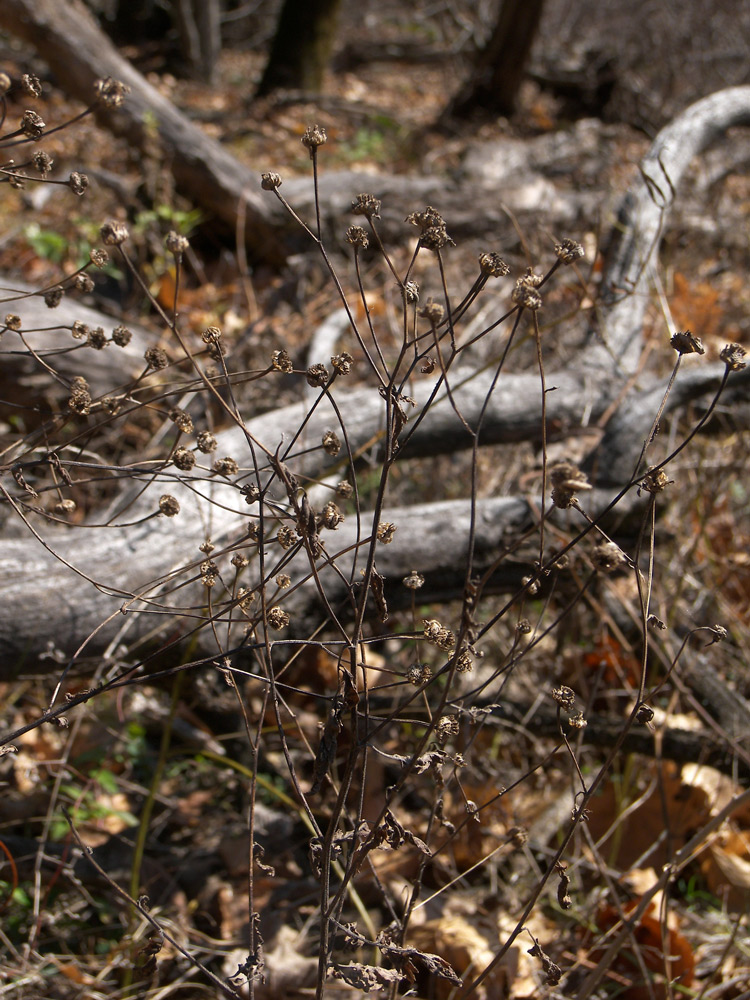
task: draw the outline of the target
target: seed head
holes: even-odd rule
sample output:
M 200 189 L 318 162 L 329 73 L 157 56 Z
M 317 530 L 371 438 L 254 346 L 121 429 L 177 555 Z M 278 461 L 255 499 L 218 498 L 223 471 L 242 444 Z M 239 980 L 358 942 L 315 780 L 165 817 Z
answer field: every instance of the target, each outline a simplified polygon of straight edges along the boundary
M 567 710 L 571 709 L 573 707 L 575 700 L 575 693 L 570 687 L 563 685 L 552 689 L 552 698 L 563 708 Z
M 412 685 L 419 686 L 428 682 L 432 678 L 433 674 L 432 670 L 427 664 L 415 664 L 410 667 L 407 672 L 407 678 Z
M 94 289 L 94 283 L 92 279 L 88 274 L 83 273 L 79 273 L 75 276 L 74 285 L 77 291 L 86 294 L 91 293 Z
M 227 456 L 220 459 L 215 460 L 213 464 L 213 471 L 227 477 L 235 475 L 239 472 L 239 467 L 237 462 L 231 457 Z
M 425 639 L 430 643 L 445 651 L 452 651 L 455 646 L 455 635 L 451 630 L 441 624 L 438 620 L 432 619 L 424 619 L 423 622 Z
M 359 226 L 351 226 L 346 230 L 345 237 L 345 241 L 349 244 L 364 250 L 369 246 L 369 238 L 365 230 Z
M 197 447 L 199 451 L 205 454 L 213 452 L 217 447 L 217 440 L 211 432 L 207 431 L 202 431 L 198 433 L 196 440 Z
M 271 172 L 263 172 L 261 175 L 261 186 L 263 190 L 273 190 L 281 186 L 282 182 L 281 176 L 277 173 Z
M 128 240 L 129 234 L 127 227 L 121 222 L 115 220 L 111 220 L 100 226 L 100 234 L 105 245 L 108 246 L 120 246 Z
M 283 549 L 287 550 L 295 544 L 297 540 L 297 535 L 293 528 L 285 524 L 284 526 L 280 527 L 277 533 L 277 540 Z
M 248 505 L 257 501 L 261 497 L 261 492 L 258 486 L 252 482 L 248 484 L 244 485 L 240 491 Z
M 738 371 L 746 367 L 746 362 L 743 360 L 746 355 L 746 351 L 737 343 L 731 343 L 724 346 L 720 353 L 720 358 L 727 366 L 730 371 Z
M 112 339 L 113 343 L 120 347 L 126 347 L 132 338 L 132 332 L 127 328 L 119 324 L 112 332 Z
M 402 581 L 403 585 L 407 588 L 415 591 L 421 588 L 425 582 L 424 576 L 415 570 L 412 570 Z
M 181 235 L 174 231 L 170 231 L 165 240 L 165 245 L 167 250 L 176 257 L 181 257 L 189 248 L 189 241 L 185 236 Z
M 291 579 L 288 574 L 280 573 L 275 578 L 277 586 L 281 589 L 288 589 L 291 585 Z
M 209 326 L 203 331 L 202 338 L 203 342 L 207 344 L 215 344 L 219 342 L 222 336 L 222 332 L 220 328 L 216 326 Z
M 160 496 L 159 505 L 160 512 L 168 517 L 174 517 L 179 513 L 180 509 L 179 503 L 175 497 L 168 494 Z
M 49 174 L 53 165 L 53 161 L 45 151 L 41 150 L 34 152 L 32 159 L 35 168 L 42 177 L 47 177 Z
M 68 402 L 69 409 L 76 414 L 84 416 L 89 414 L 92 401 L 91 396 L 84 382 L 84 386 L 74 384 Z
M 571 264 L 585 256 L 585 252 L 583 246 L 578 242 L 565 238 L 560 243 L 555 245 L 554 250 L 557 257 L 561 262 L 567 265 Z
M 165 351 L 159 347 L 149 347 L 144 353 L 144 358 L 149 369 L 156 370 L 160 370 L 166 368 L 168 364 L 168 357 Z
M 442 305 L 436 302 L 432 298 L 428 298 L 424 305 L 419 311 L 419 315 L 429 321 L 433 329 L 441 322 L 444 316 L 444 309 Z
M 101 350 L 107 345 L 107 337 L 103 328 L 101 326 L 93 329 L 89 330 L 88 337 L 88 345 L 95 350 Z
M 267 620 L 270 627 L 276 630 L 281 630 L 289 625 L 290 621 L 290 615 L 280 607 L 273 607 L 268 611 Z
M 390 544 L 392 541 L 398 526 L 391 522 L 380 522 L 377 527 L 376 535 L 378 540 L 383 544 Z
M 326 386 L 329 380 L 329 373 L 324 364 L 315 364 L 308 368 L 306 372 L 306 382 L 312 387 L 322 387 Z
M 90 251 L 90 258 L 95 267 L 102 269 L 109 263 L 109 255 L 105 249 L 95 248 Z
M 179 447 L 175 451 L 172 458 L 175 467 L 182 471 L 189 471 L 196 465 L 196 459 L 193 452 L 183 447 Z
M 701 355 L 705 354 L 705 350 L 700 339 L 696 337 L 688 330 L 681 332 L 675 332 L 671 338 L 670 343 L 677 353 L 681 355 L 695 353 Z
M 330 530 L 336 530 L 340 524 L 344 521 L 344 517 L 337 505 L 332 500 L 325 504 L 321 513 L 321 525 Z
M 473 671 L 473 658 L 471 653 L 468 649 L 464 649 L 458 656 L 456 660 L 456 670 L 460 673 L 467 673 Z
M 12 82 L 8 74 L 4 72 L 0 72 L 0 97 L 4 96 L 11 88 Z
M 201 582 L 209 589 L 214 586 L 219 575 L 219 569 L 217 565 L 214 561 L 208 559 L 201 562 L 200 567 Z
M 38 77 L 32 74 L 24 74 L 21 81 L 24 89 L 29 95 L 37 98 L 41 96 L 42 92 L 42 85 Z
M 275 350 L 271 356 L 271 364 L 274 369 L 286 373 L 291 373 L 293 370 L 293 366 L 290 358 L 286 350 Z
M 351 371 L 353 360 L 352 356 L 346 352 L 341 352 L 343 353 L 331 357 L 331 365 L 338 374 L 343 376 L 348 375 Z
M 68 185 L 73 193 L 80 197 L 84 195 L 89 186 L 89 180 L 86 174 L 74 171 L 69 176 Z
M 12 331 L 20 331 L 22 327 L 21 318 L 16 314 L 7 313 L 5 317 L 5 326 Z
M 30 138 L 39 138 L 43 133 L 46 126 L 44 120 L 36 113 L 30 110 L 25 110 L 21 120 L 20 128 L 24 135 Z
M 193 433 L 194 428 L 192 419 L 188 413 L 184 410 L 179 408 L 173 408 L 169 413 L 169 417 L 176 426 L 184 433 L 189 434 Z
M 437 743 L 442 747 L 451 739 L 455 738 L 459 732 L 459 726 L 458 717 L 451 715 L 441 716 L 436 725 L 435 734 Z
M 409 280 L 403 285 L 402 292 L 404 300 L 407 304 L 416 304 L 419 300 L 419 294 L 420 286 L 416 281 Z
M 316 124 L 306 128 L 301 139 L 302 144 L 310 150 L 311 157 L 313 157 L 318 147 L 326 143 L 327 139 L 327 135 L 324 128 Z
M 627 564 L 627 558 L 619 546 L 615 543 L 611 541 L 603 541 L 594 548 L 593 559 L 595 567 L 605 573 L 612 573 L 617 569 Z
M 654 716 L 654 712 L 652 708 L 642 703 L 638 708 L 636 714 L 636 720 L 639 724 L 648 725 L 653 721 Z
M 510 273 L 510 269 L 506 262 L 495 252 L 484 252 L 479 255 L 479 264 L 481 274 L 490 277 L 502 277 L 506 276 Z
M 534 273 L 531 268 L 528 268 L 525 274 L 517 279 L 512 294 L 512 300 L 521 307 L 533 310 L 538 310 L 542 305 L 542 298 L 537 290 L 542 280 L 541 276 Z
M 74 499 L 62 499 L 55 504 L 55 512 L 62 515 L 72 514 L 78 508 Z
M 360 193 L 352 202 L 352 213 L 362 215 L 370 222 L 374 218 L 380 218 L 381 205 L 381 201 L 373 195 L 369 193 Z
M 348 481 L 341 481 L 336 485 L 335 491 L 338 497 L 342 499 L 350 499 L 353 495 L 354 492 L 353 487 Z
M 45 303 L 49 309 L 54 309 L 59 305 L 64 295 L 64 290 L 61 286 L 57 286 L 49 290 L 43 296 Z
M 570 507 L 575 497 L 576 492 L 590 490 L 592 489 L 585 474 L 572 463 L 565 462 L 554 466 L 550 471 L 550 480 L 552 484 L 552 501 L 554 505 L 562 509 L 566 509 Z
M 111 77 L 105 77 L 97 80 L 94 85 L 95 94 L 98 101 L 108 108 L 116 108 L 122 105 L 126 96 L 130 91 L 130 87 L 122 82 Z
M 322 437 L 322 444 L 323 448 L 328 455 L 335 456 L 341 451 L 341 444 L 340 440 L 333 430 L 327 430 Z
M 651 467 L 647 472 L 642 483 L 640 484 L 642 489 L 653 494 L 664 491 L 670 483 L 667 474 L 663 468 Z
M 256 595 L 254 591 L 252 591 L 245 587 L 239 587 L 237 593 L 238 605 L 244 612 L 249 613 L 256 599 Z

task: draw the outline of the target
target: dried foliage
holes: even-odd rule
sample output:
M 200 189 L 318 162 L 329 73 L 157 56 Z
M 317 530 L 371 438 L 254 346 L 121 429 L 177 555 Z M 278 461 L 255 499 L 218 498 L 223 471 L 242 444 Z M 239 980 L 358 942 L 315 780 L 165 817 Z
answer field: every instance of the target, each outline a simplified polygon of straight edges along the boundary
M 188 239 L 170 232 L 171 301 L 153 294 L 130 251 L 131 236 L 122 218 L 103 219 L 88 262 L 36 293 L 51 311 L 88 293 L 109 258 L 141 288 L 160 330 L 150 343 L 121 322 L 108 331 L 76 319 L 54 327 L 52 341 L 24 323 L 23 296 L 5 291 L 4 356 L 41 377 L 14 401 L 2 452 L 2 496 L 13 589 L 31 580 L 39 604 L 27 601 L 16 630 L 23 637 L 0 652 L 8 677 L 52 665 L 53 673 L 18 690 L 0 738 L 20 831 L 0 835 L 2 907 L 13 916 L 2 934 L 19 996 L 31 996 L 53 966 L 62 985 L 57 996 L 165 996 L 200 980 L 219 995 L 669 996 L 702 983 L 712 996 L 739 995 L 748 972 L 734 972 L 734 993 L 720 993 L 714 985 L 747 945 L 727 887 L 732 860 L 749 857 L 741 809 L 748 813 L 750 759 L 730 720 L 747 723 L 741 698 L 733 698 L 718 669 L 732 667 L 741 620 L 717 626 L 684 610 L 700 564 L 733 549 L 685 506 L 686 454 L 702 455 L 698 430 L 710 430 L 735 384 L 743 387 L 744 349 L 729 343 L 699 391 L 678 396 L 683 366 L 703 364 L 702 341 L 688 330 L 668 331 L 661 354 L 673 353 L 672 368 L 653 382 L 645 435 L 641 421 L 620 430 L 637 462 L 609 469 L 597 448 L 573 457 L 551 446 L 591 420 L 606 434 L 635 382 L 598 369 L 603 387 L 593 412 L 575 395 L 575 365 L 552 382 L 545 366 L 544 304 L 561 280 L 589 298 L 582 244 L 572 237 L 554 241 L 549 257 L 515 274 L 495 250 L 487 250 L 466 290 L 449 288 L 450 221 L 429 205 L 412 212 L 413 251 L 407 259 L 388 253 L 378 229 L 381 203 L 370 193 L 352 193 L 352 212 L 363 225 L 346 229 L 350 260 L 341 264 L 321 237 L 320 199 L 314 221 L 299 218 L 271 172 L 259 182 L 307 234 L 339 298 L 344 319 L 333 348 L 306 357 L 291 343 L 270 349 L 263 365 L 244 368 L 235 338 L 216 321 L 191 330 L 179 317 Z M 2 178 L 13 188 L 58 183 L 70 199 L 87 196 L 84 174 L 58 178 L 39 147 L 51 128 L 36 111 L 12 122 L 2 96 Z M 703 867 L 702 883 L 725 902 L 722 945 L 694 954 L 683 877 Z M 378 265 L 396 296 L 391 324 L 370 308 L 368 278 Z M 317 193 L 326 130 L 311 125 L 303 134 Z M 656 437 L 673 400 L 712 400 Z M 502 282 L 505 311 L 474 323 L 490 282 Z M 114 107 L 127 96 L 115 81 L 101 81 L 94 106 Z M 661 826 L 635 853 L 629 823 Z M 737 506 L 725 491 L 710 502 L 722 507 L 730 535 Z M 577 423 L 563 421 L 555 392 L 577 406 Z M 668 536 L 678 518 L 695 520 L 675 545 Z M 489 497 L 506 473 L 518 496 Z M 732 594 L 747 584 L 744 562 L 732 568 Z M 712 761 L 711 789 L 691 764 Z M 530 441 L 525 468 L 509 444 Z M 606 355 L 590 339 L 578 361 Z M 678 713 L 703 707 L 697 728 Z M 44 769 L 54 788 L 35 799 Z M 24 79 L 29 99 L 39 99 L 38 80 Z M 515 354 L 530 362 L 528 372 L 512 367 Z M 735 869 L 731 890 L 748 892 Z

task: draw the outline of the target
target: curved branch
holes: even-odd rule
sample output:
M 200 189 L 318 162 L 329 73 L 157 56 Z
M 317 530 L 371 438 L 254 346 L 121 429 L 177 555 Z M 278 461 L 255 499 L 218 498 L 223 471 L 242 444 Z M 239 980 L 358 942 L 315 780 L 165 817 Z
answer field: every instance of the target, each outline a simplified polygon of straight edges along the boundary
M 253 512 L 238 493 L 252 469 L 245 430 L 236 428 L 221 435 L 219 453 L 232 455 L 243 469 L 235 484 L 205 469 L 187 474 L 164 467 L 144 495 L 123 496 L 121 519 L 132 523 L 122 527 L 79 526 L 46 535 L 46 549 L 29 537 L 2 542 L 0 556 L 7 568 L 2 589 L 5 613 L 0 620 L 0 663 L 12 664 L 25 655 L 38 655 L 50 638 L 66 651 L 74 649 L 110 615 L 116 616 L 91 645 L 94 650 L 120 626 L 142 631 L 181 614 L 183 629 L 205 622 L 202 587 L 174 588 L 199 577 L 200 545 L 209 534 L 216 545 L 235 543 Z M 430 401 L 434 379 L 414 382 L 415 412 L 429 411 L 410 436 L 406 457 L 451 452 L 472 443 L 465 426 L 476 426 L 483 408 L 482 443 L 539 440 L 542 414 L 538 376 L 504 374 L 490 394 L 492 373 L 450 372 L 452 401 L 463 413 L 460 421 L 445 390 Z M 579 429 L 585 417 L 598 420 L 622 386 L 622 368 L 631 366 L 634 340 L 623 340 L 624 319 L 639 314 L 638 295 L 604 305 L 602 338 L 624 361 L 619 366 L 605 348 L 590 347 L 564 372 L 548 374 L 547 418 L 564 432 Z M 395 577 L 415 567 L 433 574 L 433 585 L 447 598 L 457 584 L 445 566 L 465 567 L 469 504 L 465 501 L 458 507 L 429 506 L 399 512 L 398 543 L 378 550 L 379 572 Z M 341 460 L 329 457 L 319 444 L 325 430 L 341 431 L 330 403 L 323 398 L 307 421 L 302 436 L 295 438 L 310 410 L 308 400 L 252 419 L 246 430 L 267 454 L 274 454 L 281 443 L 295 439 L 295 447 L 286 459 L 295 476 L 319 478 L 335 471 L 342 475 Z M 744 119 L 750 103 L 750 88 L 737 88 L 722 95 L 701 102 L 661 133 L 648 157 L 649 169 L 661 161 L 674 179 L 684 170 L 690 155 L 720 127 Z M 653 414 L 650 395 L 664 390 L 652 381 L 624 402 L 605 430 L 605 446 L 599 452 L 607 481 L 628 481 L 633 467 L 622 468 L 633 442 L 642 447 L 644 413 Z M 374 388 L 348 390 L 338 381 L 333 389 L 353 455 L 383 447 L 384 403 Z M 653 241 L 654 204 L 642 191 L 631 198 L 626 248 L 617 243 L 608 273 L 642 282 L 638 250 Z M 485 531 L 499 553 L 504 528 L 516 535 L 535 518 L 525 500 L 509 498 L 479 504 L 477 551 L 483 551 Z M 712 367 L 678 382 L 671 405 L 675 406 L 716 384 L 717 373 Z M 285 599 L 283 604 L 304 617 L 316 591 L 301 586 Z M 183 509 L 174 521 L 156 515 L 160 493 L 173 493 Z M 356 542 L 353 517 L 337 534 L 325 534 L 329 543 L 345 547 Z M 265 502 L 287 505 L 287 497 L 277 480 Z M 302 579 L 310 572 L 303 556 L 290 574 Z M 340 570 L 346 579 L 358 568 L 345 555 Z M 680 143 L 686 129 L 699 129 L 684 149 Z M 117 610 L 124 604 L 141 613 L 120 617 Z M 131 471 L 134 492 L 146 474 Z M 90 582 L 81 582 L 69 566 L 75 566 Z M 97 541 L 83 547 L 84 531 Z M 592 363 L 597 357 L 609 366 L 605 371 Z M 271 468 L 261 475 L 270 480 Z

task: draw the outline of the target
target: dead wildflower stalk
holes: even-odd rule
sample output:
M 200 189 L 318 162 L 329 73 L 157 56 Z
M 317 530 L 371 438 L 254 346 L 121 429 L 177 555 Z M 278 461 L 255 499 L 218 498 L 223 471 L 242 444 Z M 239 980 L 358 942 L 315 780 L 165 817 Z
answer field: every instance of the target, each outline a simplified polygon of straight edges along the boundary
M 42 632 L 47 578 L 66 613 L 38 649 L 31 629 L 15 651 L 61 667 L 47 710 L 8 719 L 0 740 L 3 767 L 14 768 L 21 737 L 33 738 L 57 783 L 44 834 L 49 840 L 59 802 L 73 841 L 116 898 L 153 929 L 122 981 L 153 976 L 164 940 L 224 994 L 236 997 L 243 982 L 260 991 L 279 942 L 264 941 L 282 877 L 297 878 L 304 903 L 304 986 L 322 1000 L 332 979 L 362 990 L 433 992 L 432 979 L 477 996 L 525 928 L 532 938 L 533 975 L 546 986 L 575 981 L 573 919 L 594 926 L 597 915 L 576 910 L 589 894 L 622 898 L 601 858 L 580 849 L 581 837 L 638 733 L 668 726 L 669 692 L 684 695 L 693 648 L 673 639 L 683 609 L 658 571 L 659 522 L 687 475 L 676 460 L 718 412 L 723 393 L 743 376 L 745 349 L 733 342 L 720 351 L 725 371 L 704 376 L 712 400 L 659 451 L 659 431 L 679 390 L 681 366 L 704 365 L 702 340 L 685 330 L 666 339 L 677 354 L 669 377 L 653 383 L 644 435 L 625 427 L 617 444 L 626 457 L 608 480 L 598 476 L 607 456 L 594 449 L 580 458 L 552 457 L 555 436 L 571 445 L 633 385 L 615 372 L 550 372 L 551 338 L 542 320 L 566 266 L 582 261 L 583 245 L 566 237 L 532 267 L 507 264 L 503 248 L 484 249 L 465 288 L 452 287 L 450 224 L 434 206 L 415 209 L 404 222 L 416 230 L 410 257 L 387 248 L 378 228 L 390 206 L 366 191 L 352 198 L 353 224 L 341 236 L 352 258 L 341 261 L 326 240 L 318 174 L 324 168 L 326 129 L 312 124 L 302 134 L 313 171 L 315 220 L 307 222 L 284 197 L 279 173 L 263 173 L 259 185 L 286 209 L 319 256 L 345 317 L 345 330 L 325 355 L 309 359 L 292 343 L 263 343 L 263 356 L 245 354 L 229 315 L 192 327 L 181 315 L 192 251 L 190 239 L 172 228 L 163 238 L 170 279 L 156 295 L 144 277 L 134 237 L 117 214 L 103 223 L 85 264 L 36 292 L 51 310 L 80 308 L 113 258 L 151 308 L 150 336 L 120 322 L 109 331 L 78 315 L 35 346 L 48 327 L 26 326 L 22 296 L 4 296 L 3 346 L 35 373 L 33 405 L 19 402 L 2 453 L 1 503 L 27 547 Z M 194 686 L 193 708 L 178 711 L 177 696 L 159 717 L 161 770 L 177 725 L 216 769 L 205 791 L 233 796 L 232 809 L 244 815 L 249 942 L 232 975 L 218 953 L 205 960 L 147 906 L 139 859 L 127 894 L 91 853 L 96 814 L 83 773 L 66 764 L 66 719 L 92 720 L 101 704 L 129 735 L 112 773 L 103 767 L 89 780 L 128 791 L 110 813 L 135 827 L 140 860 L 156 803 L 173 844 L 179 770 L 138 809 L 149 738 L 137 715 L 159 700 L 163 681 L 186 674 Z M 451 893 L 473 900 L 475 912 L 507 908 L 513 925 L 470 939 L 482 966 L 447 944 L 442 926 Z M 0 140 L 15 158 L 56 131 L 38 112 L 26 109 Z M 51 157 L 39 149 L 0 168 L 10 187 L 56 182 Z M 557 879 L 556 903 L 568 922 L 545 940 L 531 931 L 546 884 Z M 379 267 L 396 291 L 395 324 L 373 309 L 366 280 Z M 566 819 L 545 830 L 528 804 L 542 784 L 566 805 Z M 128 89 L 112 79 L 98 81 L 92 107 L 117 108 Z M 42 884 L 41 844 L 32 901 L 36 936 L 51 883 Z M 727 739 L 718 720 L 727 770 L 750 767 L 742 746 Z M 77 170 L 64 182 L 66 197 L 87 198 L 89 179 Z M 222 714 L 233 721 L 225 741 L 211 742 L 207 719 Z M 437 916 L 423 924 L 412 920 L 426 886 Z M 491 321 L 480 311 L 492 277 L 499 288 Z M 592 959 L 583 996 L 598 988 L 604 974 Z M 58 869 L 71 893 L 81 880 L 66 859 Z M 688 860 L 673 843 L 661 870 Z M 183 827 L 192 822 L 196 797 L 181 802 Z M 695 625 L 719 639 L 730 639 L 731 627 Z M 509 448 L 527 439 L 526 472 Z M 0 73 L 0 100 L 6 113 L 11 79 Z M 127 917 L 121 938 L 135 943 L 139 928 Z M 24 76 L 24 94 L 38 99 L 38 79 Z M 579 396 L 596 380 L 610 382 L 584 401 Z M 499 483 L 512 484 L 514 496 L 489 496 Z M 516 347 L 529 370 L 512 370 Z M 14 548 L 18 578 L 27 569 Z

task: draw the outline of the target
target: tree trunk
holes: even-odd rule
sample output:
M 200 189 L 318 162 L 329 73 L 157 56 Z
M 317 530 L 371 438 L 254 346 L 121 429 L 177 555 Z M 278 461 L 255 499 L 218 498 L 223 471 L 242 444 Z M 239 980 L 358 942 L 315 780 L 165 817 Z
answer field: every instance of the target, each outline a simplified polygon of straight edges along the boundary
M 217 65 L 221 47 L 220 26 L 220 9 L 219 0 L 174 0 L 180 32 L 181 49 L 189 75 L 210 84 L 215 82 Z
M 320 91 L 334 45 L 341 0 L 284 0 L 268 60 L 256 96 L 264 96 L 277 89 L 290 89 L 314 92 Z
M 467 116 L 477 111 L 485 114 L 510 116 L 516 111 L 518 94 L 524 75 L 526 65 L 541 18 L 544 0 L 502 0 L 495 26 L 488 42 L 477 58 L 473 71 L 449 106 L 445 117 Z

